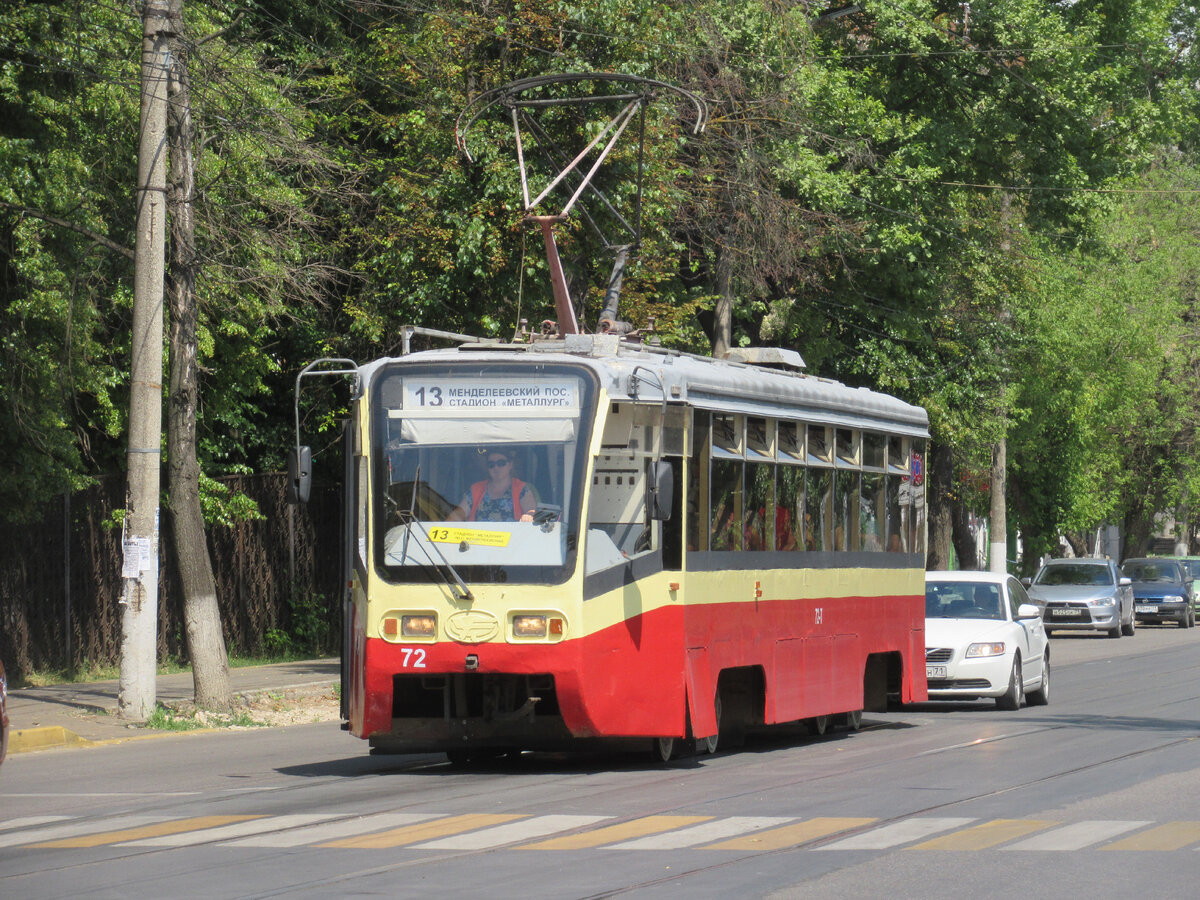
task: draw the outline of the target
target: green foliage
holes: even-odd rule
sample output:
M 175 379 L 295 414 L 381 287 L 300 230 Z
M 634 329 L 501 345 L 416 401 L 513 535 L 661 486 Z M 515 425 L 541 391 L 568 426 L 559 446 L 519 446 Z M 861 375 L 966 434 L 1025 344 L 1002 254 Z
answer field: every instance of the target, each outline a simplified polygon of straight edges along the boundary
M 184 11 L 197 149 L 201 397 L 198 432 L 205 520 L 226 525 L 258 515 L 246 498 L 222 494 L 210 477 L 278 469 L 291 439 L 294 374 L 320 355 L 365 360 L 396 352 L 404 323 L 503 336 L 551 314 L 553 306 L 540 235 L 523 222 L 511 125 L 501 113 L 472 125 L 473 163 L 455 147 L 455 119 L 475 96 L 517 78 L 561 72 L 628 72 L 679 84 L 707 98 L 711 121 L 704 136 L 687 136 L 675 103 L 660 97 L 647 118 L 643 241 L 624 280 L 622 316 L 642 326 L 653 316 L 666 344 L 700 352 L 712 347 L 717 302 L 733 296 L 731 343 L 793 345 L 816 373 L 889 391 L 928 408 L 934 436 L 973 485 L 1000 437 L 1009 437 L 1014 513 L 1029 548 L 1048 549 L 1059 530 L 1079 531 L 1156 506 L 1200 506 L 1198 443 L 1195 174 L 1199 112 L 1195 9 L 1165 0 L 972 2 L 970 8 L 927 0 L 872 0 L 828 17 L 812 4 L 585 0 L 482 3 L 457 0 L 436 7 L 263 0 L 241 9 L 220 0 L 189 0 Z M 10 436 L 0 457 L 0 515 L 30 517 L 46 499 L 123 467 L 130 317 L 140 24 L 131 6 L 13 0 L 0 11 L 0 426 Z M 595 324 L 611 256 L 575 217 L 559 229 L 560 247 L 583 322 Z M 264 638 L 278 652 L 310 652 L 327 644 L 316 598 L 297 600 L 288 630 Z M 341 386 L 313 390 L 302 426 L 319 453 L 336 442 Z M 618 203 L 630 203 L 631 145 L 623 142 L 600 176 Z M 987 497 L 979 490 L 954 501 L 981 508 Z M 548 122 L 567 131 L 570 115 L 560 110 Z

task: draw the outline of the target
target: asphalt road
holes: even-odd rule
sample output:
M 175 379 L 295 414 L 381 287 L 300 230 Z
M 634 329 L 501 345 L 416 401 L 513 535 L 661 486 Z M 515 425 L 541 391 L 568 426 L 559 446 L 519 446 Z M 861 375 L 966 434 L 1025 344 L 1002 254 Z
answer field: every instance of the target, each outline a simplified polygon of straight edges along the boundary
M 792 732 L 752 741 L 743 748 L 657 767 L 641 756 L 527 756 L 468 771 L 453 769 L 436 756 L 368 757 L 364 744 L 327 725 L 193 735 L 13 756 L 0 771 L 0 898 L 59 898 L 446 897 L 581 898 L 604 897 L 1008 897 L 1029 892 L 1052 896 L 1192 896 L 1200 858 L 1200 629 L 1140 628 L 1134 637 L 1065 636 L 1053 638 L 1051 705 L 1001 713 L 991 703 L 929 704 L 866 717 L 863 731 L 815 738 Z

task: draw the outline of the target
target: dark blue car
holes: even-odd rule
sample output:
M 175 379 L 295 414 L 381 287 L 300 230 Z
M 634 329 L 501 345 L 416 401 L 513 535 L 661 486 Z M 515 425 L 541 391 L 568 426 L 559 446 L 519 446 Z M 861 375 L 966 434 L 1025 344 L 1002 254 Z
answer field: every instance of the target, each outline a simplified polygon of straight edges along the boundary
M 1193 605 L 1193 580 L 1181 563 L 1175 560 L 1157 558 L 1127 559 L 1122 566 L 1122 574 L 1131 579 L 1134 596 L 1135 612 L 1138 620 L 1145 622 L 1174 622 L 1184 629 L 1195 626 L 1196 614 Z

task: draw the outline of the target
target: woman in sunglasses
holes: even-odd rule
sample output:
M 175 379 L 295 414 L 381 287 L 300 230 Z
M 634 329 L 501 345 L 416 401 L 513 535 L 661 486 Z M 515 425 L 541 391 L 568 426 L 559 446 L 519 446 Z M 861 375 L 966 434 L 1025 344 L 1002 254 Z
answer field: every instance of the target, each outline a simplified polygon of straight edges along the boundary
M 531 485 L 513 477 L 511 456 L 504 450 L 490 450 L 487 454 L 488 480 L 474 483 L 464 495 L 460 503 L 446 518 L 451 521 L 532 521 L 537 504 L 537 498 Z

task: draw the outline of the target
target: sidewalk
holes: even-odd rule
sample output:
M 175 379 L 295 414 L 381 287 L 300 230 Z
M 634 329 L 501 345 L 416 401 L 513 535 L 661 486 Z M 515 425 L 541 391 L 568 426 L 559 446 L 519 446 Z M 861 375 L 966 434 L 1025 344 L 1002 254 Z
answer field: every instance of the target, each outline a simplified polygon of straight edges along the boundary
M 103 741 L 125 740 L 161 732 L 128 723 L 117 717 L 118 680 L 84 683 L 74 683 L 10 690 L 7 707 L 11 730 L 8 750 L 10 754 Z M 241 697 L 261 693 L 333 686 L 339 679 L 340 664 L 338 659 L 301 661 L 230 669 L 232 691 Z M 164 705 L 191 699 L 194 694 L 192 673 L 186 672 L 157 676 L 157 700 Z

